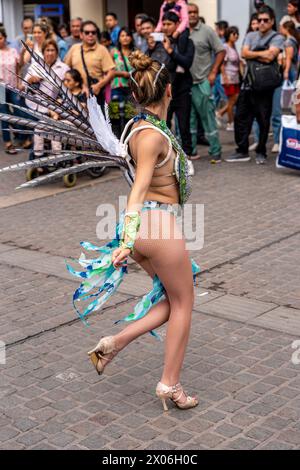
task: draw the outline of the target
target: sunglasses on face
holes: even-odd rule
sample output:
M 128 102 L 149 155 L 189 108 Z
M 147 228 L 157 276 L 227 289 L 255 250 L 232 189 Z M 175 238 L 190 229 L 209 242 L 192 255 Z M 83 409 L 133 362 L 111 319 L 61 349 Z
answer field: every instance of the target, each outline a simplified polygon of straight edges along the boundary
M 86 35 L 90 35 L 90 34 L 94 36 L 95 35 L 97 34 L 97 31 L 93 30 L 94 31 L 84 31 L 82 32 Z
M 261 18 L 257 20 L 259 24 L 260 23 L 265 23 L 266 24 L 270 22 L 270 19 L 265 18 Z

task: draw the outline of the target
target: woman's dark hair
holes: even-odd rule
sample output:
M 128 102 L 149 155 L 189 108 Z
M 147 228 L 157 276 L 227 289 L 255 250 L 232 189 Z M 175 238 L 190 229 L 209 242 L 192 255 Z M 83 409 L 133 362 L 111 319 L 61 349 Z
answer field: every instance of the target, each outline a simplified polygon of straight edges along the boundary
M 100 41 L 103 40 L 111 41 L 111 36 L 109 32 L 108 31 L 104 31 L 100 33 Z
M 145 107 L 151 105 L 151 104 L 160 102 L 164 96 L 167 85 L 171 83 L 169 72 L 165 66 L 162 70 L 162 65 L 157 61 L 153 60 L 139 50 L 135 50 L 129 57 L 130 64 L 134 70 L 133 75 L 134 80 L 130 80 L 130 86 L 136 100 L 139 104 Z
M 1 26 L 0 29 L 0 35 L 2 35 L 5 39 L 7 38 L 7 34 L 5 28 Z
M 59 32 L 63 29 L 64 29 L 69 33 L 68 25 L 64 23 L 62 23 L 58 26 L 57 31 Z
M 253 32 L 252 26 L 252 22 L 255 20 L 259 21 L 258 20 L 258 15 L 257 13 L 253 13 L 250 18 L 248 29 L 247 28 L 247 33 Z
M 265 5 L 261 7 L 258 12 L 258 16 L 262 14 L 268 14 L 271 20 L 274 20 L 274 23 L 272 28 L 274 31 L 278 31 L 277 30 L 276 18 L 274 10 L 270 7 L 266 5 Z
M 79 84 L 79 87 L 82 88 L 83 84 L 83 79 L 80 73 L 77 69 L 70 69 L 65 73 L 71 75 L 72 79 Z
M 56 40 L 52 39 L 48 39 L 44 41 L 42 45 L 42 53 L 44 54 L 45 51 L 48 46 L 53 46 L 56 50 L 58 56 L 59 54 L 59 49 Z
M 299 9 L 299 0 L 289 0 L 288 3 L 289 4 L 290 4 L 296 8 Z
M 221 20 L 215 23 L 215 24 L 219 29 L 220 30 L 224 30 L 228 29 L 229 25 L 227 21 L 223 20 Z
M 229 27 L 225 32 L 224 37 L 224 38 L 226 42 L 228 42 L 230 38 L 231 34 L 235 34 L 235 32 L 238 36 L 239 35 L 239 31 L 238 27 L 234 26 Z
M 129 46 L 129 47 L 132 51 L 134 48 L 134 40 L 132 31 L 127 27 L 122 27 L 119 33 L 118 37 L 118 41 L 117 46 L 120 51 L 121 51 L 122 47 L 120 41 L 120 36 L 122 32 L 125 32 L 131 38 L 131 42 Z
M 300 4 L 299 0 L 291 0 L 287 2 L 289 3 L 287 4 L 291 4 L 293 7 L 297 8 L 297 12 L 295 14 L 296 19 L 299 23 L 300 21 Z
M 124 55 L 122 51 L 122 47 L 120 41 L 120 36 L 122 32 L 124 32 L 129 36 L 131 37 L 131 42 L 129 46 L 131 53 L 134 49 L 134 40 L 132 31 L 128 28 L 126 27 L 122 27 L 120 31 L 118 36 L 118 40 L 117 47 L 121 55 L 124 65 L 126 71 L 129 72 L 128 66 Z
M 36 21 L 33 26 L 33 30 L 32 30 L 33 32 L 35 28 L 39 28 L 44 32 L 46 36 L 46 40 L 50 38 L 50 28 L 48 24 L 44 21 L 42 20 L 38 20 L 40 21 Z
M 254 0 L 254 6 L 257 11 L 262 7 L 265 5 L 264 1 L 262 0 Z
M 169 11 L 165 13 L 162 18 L 162 21 L 170 21 L 174 23 L 176 23 L 180 21 L 180 19 L 178 15 L 174 12 L 173 11 Z
M 300 44 L 300 33 L 298 29 L 296 27 L 294 22 L 292 21 L 288 21 L 282 24 L 282 27 L 286 29 L 290 35 L 294 37 L 298 44 L 299 46 Z

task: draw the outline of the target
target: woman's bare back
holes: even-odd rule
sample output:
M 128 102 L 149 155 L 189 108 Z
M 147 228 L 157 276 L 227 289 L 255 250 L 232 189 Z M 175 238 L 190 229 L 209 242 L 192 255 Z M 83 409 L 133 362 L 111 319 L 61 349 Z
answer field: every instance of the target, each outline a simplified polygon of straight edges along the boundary
M 160 168 L 156 168 L 154 171 L 152 181 L 146 196 L 146 200 L 152 200 L 169 204 L 179 204 L 179 192 L 177 180 L 175 175 L 173 175 L 174 171 L 174 165 L 175 153 L 172 148 L 171 158 Z M 145 129 L 135 133 L 130 139 L 129 144 L 130 154 L 135 162 L 137 162 L 137 158 L 138 150 L 142 151 L 144 143 L 143 142 L 143 136 L 154 134 L 157 136 L 158 132 L 155 128 L 153 130 L 149 129 Z M 166 157 L 169 151 L 168 139 L 161 135 L 161 151 L 158 157 L 157 164 L 161 163 Z M 149 123 L 144 121 L 139 121 L 139 123 L 133 125 L 132 130 L 145 125 L 149 125 Z

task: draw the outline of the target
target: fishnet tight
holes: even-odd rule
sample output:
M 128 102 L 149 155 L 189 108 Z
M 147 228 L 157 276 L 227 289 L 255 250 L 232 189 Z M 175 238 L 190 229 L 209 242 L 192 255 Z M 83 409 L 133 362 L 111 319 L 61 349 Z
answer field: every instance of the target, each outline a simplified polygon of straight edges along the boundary
M 122 349 L 132 341 L 144 334 L 159 327 L 168 322 L 165 344 L 164 366 L 161 381 L 168 386 L 178 383 L 189 336 L 194 295 L 193 280 L 191 264 L 184 240 L 181 235 L 174 216 L 166 211 L 162 210 L 151 210 L 142 212 L 139 236 L 135 244 L 133 259 L 153 278 L 156 273 L 166 289 L 166 299 L 155 305 L 145 317 L 129 325 L 120 333 L 116 337 L 118 349 Z

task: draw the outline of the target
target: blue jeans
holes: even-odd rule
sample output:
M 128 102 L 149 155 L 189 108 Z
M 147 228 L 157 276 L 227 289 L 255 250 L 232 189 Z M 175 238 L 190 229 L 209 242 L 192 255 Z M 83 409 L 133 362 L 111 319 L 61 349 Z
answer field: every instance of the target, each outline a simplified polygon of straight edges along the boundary
M 259 142 L 259 138 L 260 132 L 258 123 L 256 119 L 255 119 L 253 123 L 252 130 L 252 131 L 254 135 L 254 139 L 255 143 L 258 143 Z
M 228 100 L 228 99 L 225 93 L 223 85 L 221 83 L 221 75 L 219 74 L 216 79 L 213 91 L 214 94 L 215 104 L 217 108 L 221 102 L 222 101 L 227 102 Z
M 0 102 L 0 112 L 6 114 L 17 116 L 23 118 L 28 118 L 28 115 L 20 110 L 9 107 L 9 103 L 20 106 L 25 106 L 24 100 L 17 94 L 9 90 L 5 90 L 5 103 Z M 10 131 L 5 129 L 9 129 L 9 123 L 6 121 L 2 121 L 1 126 L 2 124 L 2 134 L 3 140 L 6 144 L 11 141 Z M 20 132 L 16 135 L 20 141 L 26 140 L 26 136 Z M 12 126 L 20 131 L 21 131 L 23 127 L 16 125 Z
M 274 135 L 274 142 L 275 144 L 279 144 L 280 139 L 281 123 L 281 118 L 282 114 L 281 109 L 281 100 L 282 86 L 281 86 L 277 88 L 276 89 L 273 96 L 272 115 L 271 121 Z

